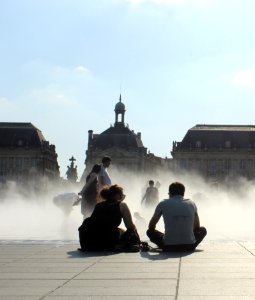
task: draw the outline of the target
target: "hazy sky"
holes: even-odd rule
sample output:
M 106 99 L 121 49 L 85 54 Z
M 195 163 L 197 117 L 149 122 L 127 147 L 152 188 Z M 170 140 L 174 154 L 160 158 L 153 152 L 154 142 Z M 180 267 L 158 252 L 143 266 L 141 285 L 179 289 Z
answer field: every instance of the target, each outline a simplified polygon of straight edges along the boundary
M 71 156 L 76 158 L 80 177 L 84 167 L 85 153 L 87 146 L 87 133 L 90 128 L 96 133 L 101 133 L 114 123 L 114 106 L 118 101 L 120 90 L 126 107 L 125 121 L 134 132 L 141 132 L 144 146 L 156 155 L 169 158 L 173 140 L 181 141 L 187 130 L 197 124 L 254 124 L 255 68 L 255 41 L 254 36 L 255 20 L 254 16 L 255 4 L 254 0 L 54 0 L 0 0 L 0 122 L 31 122 L 42 131 L 46 139 L 56 146 L 62 176 L 64 176 Z

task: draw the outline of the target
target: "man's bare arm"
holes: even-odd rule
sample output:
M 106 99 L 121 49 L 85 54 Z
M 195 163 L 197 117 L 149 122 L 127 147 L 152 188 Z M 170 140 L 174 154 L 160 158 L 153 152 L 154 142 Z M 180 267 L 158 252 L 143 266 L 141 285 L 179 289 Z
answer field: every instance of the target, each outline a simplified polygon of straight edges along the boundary
M 155 230 L 154 229 L 156 228 L 156 224 L 157 224 L 161 216 L 160 215 L 156 215 L 155 212 L 151 219 L 149 223 L 149 229 Z
M 195 213 L 194 224 L 194 228 L 193 229 L 195 230 L 200 228 L 200 222 L 199 217 L 197 213 Z

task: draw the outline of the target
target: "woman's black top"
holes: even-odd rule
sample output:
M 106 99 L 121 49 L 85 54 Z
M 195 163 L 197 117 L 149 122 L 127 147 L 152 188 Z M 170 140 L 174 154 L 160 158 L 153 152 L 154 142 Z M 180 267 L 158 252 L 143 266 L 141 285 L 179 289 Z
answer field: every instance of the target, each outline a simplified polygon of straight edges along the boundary
M 92 214 L 90 218 L 85 219 L 83 223 L 79 229 L 80 237 L 81 247 L 88 250 L 113 250 L 115 245 L 119 242 L 120 232 L 118 227 L 121 223 L 122 217 L 119 206 L 121 202 L 117 201 L 108 201 L 110 200 L 96 204 L 96 205 Z

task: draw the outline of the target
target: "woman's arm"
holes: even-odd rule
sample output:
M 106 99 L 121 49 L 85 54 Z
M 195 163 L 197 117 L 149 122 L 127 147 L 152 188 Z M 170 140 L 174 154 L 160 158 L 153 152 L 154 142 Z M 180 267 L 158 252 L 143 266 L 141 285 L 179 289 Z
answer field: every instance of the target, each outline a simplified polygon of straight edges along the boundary
M 125 202 L 121 202 L 120 205 L 120 211 L 123 218 L 124 223 L 127 229 L 137 230 L 136 229 L 136 228 L 132 220 L 132 218 L 129 208 Z

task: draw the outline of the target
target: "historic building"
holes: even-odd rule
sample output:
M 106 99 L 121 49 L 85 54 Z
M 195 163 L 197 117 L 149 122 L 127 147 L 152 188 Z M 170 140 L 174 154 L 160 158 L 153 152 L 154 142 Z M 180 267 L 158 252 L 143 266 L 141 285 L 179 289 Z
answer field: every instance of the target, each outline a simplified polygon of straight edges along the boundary
M 140 132 L 136 133 L 125 124 L 125 114 L 126 110 L 120 94 L 119 102 L 115 106 L 115 121 L 114 125 L 105 130 L 100 134 L 96 134 L 91 130 L 88 131 L 88 147 L 86 153 L 86 162 L 85 160 L 86 168 L 85 173 L 91 170 L 92 166 L 96 163 L 101 163 L 102 157 L 109 156 L 112 158 L 112 166 L 117 168 L 129 170 L 136 172 L 152 172 L 161 167 L 163 163 L 163 159 L 152 154 L 153 153 L 148 153 L 147 148 L 143 144 Z
M 41 131 L 32 124 L 30 123 L 12 123 L 0 122 L 0 182 L 3 183 L 9 180 L 22 183 L 31 181 L 35 182 L 39 178 L 59 179 L 59 166 L 57 160 L 57 156 L 54 145 L 50 144 L 44 137 Z
M 188 131 L 181 142 L 173 142 L 172 154 L 173 160 L 173 171 L 191 171 L 199 174 L 210 181 L 221 182 L 240 177 L 244 177 L 248 179 L 255 179 L 255 126 L 245 125 L 197 125 L 188 130 Z

